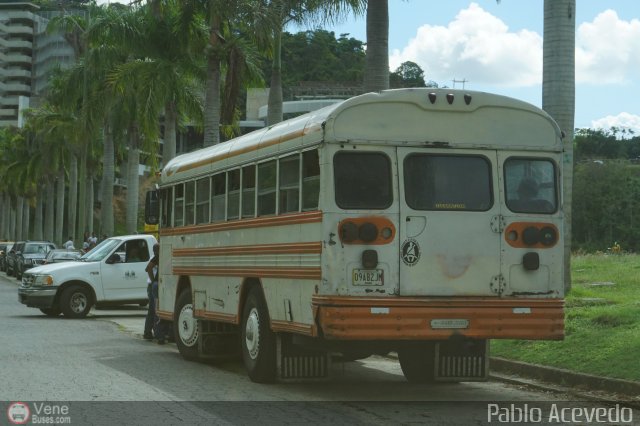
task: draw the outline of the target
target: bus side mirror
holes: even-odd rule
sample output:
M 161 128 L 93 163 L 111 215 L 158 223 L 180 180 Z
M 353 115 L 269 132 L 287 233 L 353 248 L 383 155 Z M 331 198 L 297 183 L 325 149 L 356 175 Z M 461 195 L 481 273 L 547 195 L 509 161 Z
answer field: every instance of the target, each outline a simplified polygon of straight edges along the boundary
M 157 225 L 159 221 L 159 190 L 151 190 L 146 193 L 145 202 L 145 209 L 144 213 L 145 217 L 145 223 L 152 225 Z

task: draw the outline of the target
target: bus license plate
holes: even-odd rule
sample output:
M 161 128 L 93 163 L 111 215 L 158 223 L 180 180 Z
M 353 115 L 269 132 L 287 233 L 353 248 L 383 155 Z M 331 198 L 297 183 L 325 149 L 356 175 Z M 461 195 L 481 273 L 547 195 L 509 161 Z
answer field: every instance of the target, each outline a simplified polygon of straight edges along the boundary
M 360 269 L 353 269 L 352 281 L 353 285 L 364 286 L 383 286 L 383 270 L 381 269 L 370 270 Z

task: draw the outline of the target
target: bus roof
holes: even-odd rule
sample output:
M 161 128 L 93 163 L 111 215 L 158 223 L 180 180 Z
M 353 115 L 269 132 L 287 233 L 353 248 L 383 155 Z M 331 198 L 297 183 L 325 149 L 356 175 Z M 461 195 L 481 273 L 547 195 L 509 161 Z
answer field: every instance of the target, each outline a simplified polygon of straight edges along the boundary
M 379 144 L 390 143 L 405 146 L 431 146 L 457 148 L 505 149 L 562 152 L 561 132 L 556 123 L 542 110 L 528 103 L 500 95 L 464 90 L 421 88 L 387 90 L 377 93 L 367 93 L 241 136 L 235 139 L 179 156 L 170 161 L 162 171 L 162 184 L 180 181 L 224 169 L 317 145 L 322 142 Z

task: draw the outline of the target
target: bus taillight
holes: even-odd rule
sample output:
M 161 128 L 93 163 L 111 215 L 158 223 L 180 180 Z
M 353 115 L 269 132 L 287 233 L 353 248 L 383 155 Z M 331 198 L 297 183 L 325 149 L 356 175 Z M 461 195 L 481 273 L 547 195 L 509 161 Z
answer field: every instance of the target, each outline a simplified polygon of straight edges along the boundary
M 362 217 L 358 218 L 353 218 L 342 220 L 338 225 L 339 235 L 343 244 L 361 244 L 380 245 L 389 243 L 394 239 L 396 231 L 394 225 L 389 219 L 381 217 Z
M 505 231 L 505 239 L 509 245 L 515 248 L 550 248 L 557 244 L 559 235 L 557 227 L 552 224 L 546 223 L 514 222 L 509 225 Z

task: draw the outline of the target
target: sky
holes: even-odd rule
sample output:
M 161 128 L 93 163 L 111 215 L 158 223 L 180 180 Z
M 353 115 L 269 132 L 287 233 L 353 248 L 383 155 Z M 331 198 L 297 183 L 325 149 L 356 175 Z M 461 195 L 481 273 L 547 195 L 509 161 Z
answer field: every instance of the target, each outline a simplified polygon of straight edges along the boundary
M 445 1 L 425 0 L 389 0 L 389 34 L 390 68 L 394 71 L 402 62 L 412 61 L 421 66 L 427 79 L 449 87 L 462 88 L 462 82 L 454 84 L 453 80 L 466 80 L 465 89 L 492 92 L 514 97 L 541 107 L 542 93 L 543 0 L 502 0 L 499 4 L 494 0 L 449 0 Z M 640 136 L 640 2 L 636 0 L 576 0 L 576 98 L 575 127 L 609 129 L 613 126 L 632 129 Z M 326 28 L 340 34 L 345 32 L 360 40 L 366 40 L 366 19 L 350 19 L 341 25 Z
M 433 80 L 441 86 L 460 88 L 464 85 L 466 89 L 497 93 L 523 100 L 540 107 L 542 96 L 543 0 L 485 0 L 389 0 L 389 43 L 390 65 L 392 71 L 405 61 L 414 61 L 424 70 L 426 80 Z M 609 129 L 614 126 L 631 129 L 640 135 L 640 2 L 636 0 L 576 0 L 576 97 L 575 128 Z M 364 17 L 349 16 L 340 25 L 324 26 L 325 29 L 366 41 L 366 21 Z M 306 29 L 291 27 L 287 31 L 294 32 Z

